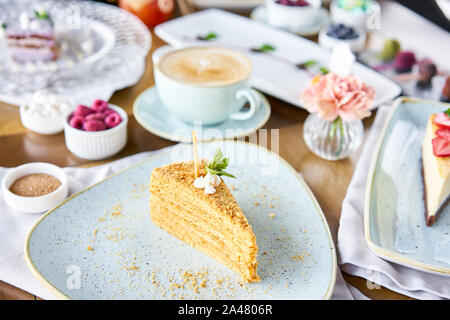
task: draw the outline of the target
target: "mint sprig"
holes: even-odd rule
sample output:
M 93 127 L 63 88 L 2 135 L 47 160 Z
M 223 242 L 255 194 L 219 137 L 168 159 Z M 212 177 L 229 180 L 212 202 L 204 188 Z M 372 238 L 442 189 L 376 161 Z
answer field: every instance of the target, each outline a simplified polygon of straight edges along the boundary
M 229 158 L 224 158 L 221 149 L 217 149 L 215 154 L 213 160 L 208 163 L 209 164 L 205 164 L 205 170 L 212 175 L 225 176 L 233 178 L 236 178 L 233 175 L 223 170 L 226 169 L 229 164 Z
M 445 111 L 444 112 L 445 114 L 450 117 L 450 108 L 449 108 Z

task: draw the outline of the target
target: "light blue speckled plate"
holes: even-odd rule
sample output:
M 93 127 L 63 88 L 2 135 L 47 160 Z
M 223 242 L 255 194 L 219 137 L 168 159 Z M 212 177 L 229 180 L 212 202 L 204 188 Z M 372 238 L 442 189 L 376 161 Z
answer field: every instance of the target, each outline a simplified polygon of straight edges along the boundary
M 260 107 L 250 119 L 242 121 L 234 120 L 230 119 L 216 125 L 208 126 L 204 126 L 201 128 L 196 128 L 192 125 L 182 121 L 172 114 L 162 103 L 157 93 L 156 87 L 151 87 L 140 94 L 133 104 L 133 112 L 136 119 L 145 129 L 156 135 L 172 141 L 188 142 L 192 142 L 192 131 L 196 129 L 198 141 L 203 141 L 203 142 L 222 139 L 230 139 L 247 136 L 263 126 L 269 118 L 271 110 L 270 105 L 266 98 L 260 92 L 261 102 Z
M 199 144 L 199 157 L 211 158 L 218 146 L 232 160 L 228 171 L 236 175 L 238 179 L 224 178 L 252 226 L 259 247 L 258 268 L 261 282 L 241 285 L 237 274 L 155 226 L 149 217 L 149 177 L 153 168 L 179 160 L 193 159 L 191 145 L 180 145 L 110 177 L 103 181 L 73 196 L 44 216 L 29 234 L 25 249 L 27 262 L 36 277 L 61 298 L 86 299 L 221 299 L 328 299 L 334 290 L 336 271 L 336 259 L 334 246 L 324 215 L 310 190 L 294 169 L 278 156 L 261 147 L 243 142 L 223 141 Z
M 368 181 L 366 198 L 365 219 L 365 235 L 369 246 L 377 255 L 388 260 L 416 269 L 434 273 L 450 275 L 450 207 L 446 208 L 437 222 L 431 227 L 426 226 L 424 217 L 425 207 L 423 199 L 422 158 L 421 148 L 428 119 L 431 114 L 440 112 L 449 108 L 449 104 L 406 98 L 398 98 L 394 104 L 393 109 L 384 129 L 378 148 L 374 155 Z

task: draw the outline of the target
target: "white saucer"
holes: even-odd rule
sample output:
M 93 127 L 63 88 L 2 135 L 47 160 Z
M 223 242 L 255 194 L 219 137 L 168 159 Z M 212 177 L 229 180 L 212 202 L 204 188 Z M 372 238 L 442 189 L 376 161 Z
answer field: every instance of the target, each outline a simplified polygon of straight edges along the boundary
M 330 23 L 330 19 L 328 11 L 322 7 L 317 12 L 317 16 L 314 23 L 311 25 L 293 30 L 289 29 L 284 30 L 297 34 L 301 36 L 312 36 L 318 34 L 322 28 Z M 267 9 L 266 5 L 260 5 L 253 10 L 250 15 L 250 18 L 264 24 L 268 24 L 267 17 Z
M 253 133 L 264 125 L 269 118 L 271 112 L 270 105 L 266 98 L 260 92 L 261 100 L 261 104 L 253 117 L 247 120 L 239 121 L 230 119 L 217 125 L 205 126 L 193 125 L 182 121 L 172 114 L 162 103 L 157 93 L 156 87 L 151 87 L 140 94 L 134 103 L 133 108 L 134 115 L 138 123 L 147 130 L 156 135 L 169 140 L 179 142 L 192 142 L 192 132 L 195 128 L 197 135 L 198 141 L 203 142 L 224 139 L 231 139 L 240 137 L 244 137 Z

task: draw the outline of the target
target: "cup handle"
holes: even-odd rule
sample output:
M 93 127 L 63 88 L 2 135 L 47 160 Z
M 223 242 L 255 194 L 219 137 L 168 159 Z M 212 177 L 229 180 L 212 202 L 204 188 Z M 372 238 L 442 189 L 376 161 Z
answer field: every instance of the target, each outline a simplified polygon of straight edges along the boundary
M 250 109 L 248 111 L 242 112 L 243 111 L 236 112 L 231 114 L 230 117 L 232 120 L 246 120 L 252 117 L 259 108 L 260 107 L 261 99 L 259 95 L 254 89 L 248 88 L 243 88 L 245 89 L 240 89 L 236 94 L 236 99 L 239 99 L 244 98 L 248 101 L 250 105 Z

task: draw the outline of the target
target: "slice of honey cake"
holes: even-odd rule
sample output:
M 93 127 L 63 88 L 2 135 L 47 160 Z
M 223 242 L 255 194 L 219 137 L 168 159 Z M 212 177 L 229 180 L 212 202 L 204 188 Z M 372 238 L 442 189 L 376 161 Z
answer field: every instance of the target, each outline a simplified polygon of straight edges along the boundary
M 232 176 L 223 170 L 228 164 L 228 159 L 222 157 L 222 153 L 218 150 L 212 162 L 200 161 L 199 165 L 195 166 L 193 161 L 177 162 L 154 169 L 151 175 L 150 188 L 151 193 L 150 204 L 151 219 L 158 226 L 188 244 L 215 259 L 239 274 L 244 282 L 255 282 L 260 280 L 257 274 L 257 247 L 255 237 L 251 227 L 230 191 L 220 176 L 223 175 Z M 196 179 L 194 172 L 198 174 Z

